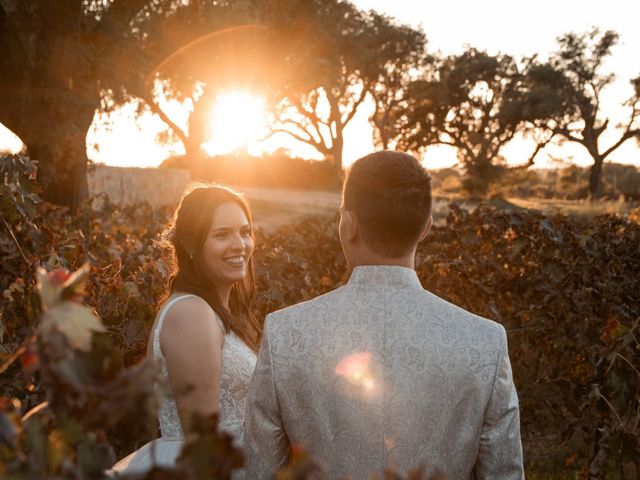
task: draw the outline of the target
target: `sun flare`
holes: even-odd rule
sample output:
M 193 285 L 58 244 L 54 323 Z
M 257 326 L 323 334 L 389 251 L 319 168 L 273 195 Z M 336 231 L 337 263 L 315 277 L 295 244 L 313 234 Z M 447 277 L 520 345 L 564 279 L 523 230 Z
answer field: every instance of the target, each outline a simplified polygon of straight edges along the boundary
M 229 153 L 248 146 L 262 138 L 265 134 L 266 128 L 266 122 L 265 102 L 263 98 L 241 91 L 224 92 L 218 95 L 212 109 L 211 120 L 211 138 L 205 143 L 204 148 L 209 155 L 217 155 Z

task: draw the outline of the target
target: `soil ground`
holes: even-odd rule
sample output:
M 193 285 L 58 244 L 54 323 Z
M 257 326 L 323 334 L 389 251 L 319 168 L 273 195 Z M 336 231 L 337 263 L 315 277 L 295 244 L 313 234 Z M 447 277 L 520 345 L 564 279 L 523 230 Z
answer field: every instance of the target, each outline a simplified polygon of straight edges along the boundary
M 310 217 L 325 216 L 329 218 L 337 214 L 341 201 L 341 194 L 336 192 L 279 189 L 248 187 L 237 187 L 237 191 L 242 192 L 249 201 L 252 211 L 254 224 L 258 227 L 270 232 L 284 225 L 295 223 Z M 434 222 L 439 223 L 444 222 L 448 209 L 448 200 L 435 198 L 433 208 Z

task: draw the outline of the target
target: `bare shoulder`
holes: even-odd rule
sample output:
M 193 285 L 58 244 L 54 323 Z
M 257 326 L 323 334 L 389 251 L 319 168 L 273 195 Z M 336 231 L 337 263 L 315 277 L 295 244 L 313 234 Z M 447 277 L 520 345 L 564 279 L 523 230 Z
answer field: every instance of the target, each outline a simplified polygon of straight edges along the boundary
M 206 339 L 209 341 L 213 340 L 217 343 L 222 343 L 224 336 L 224 332 L 221 320 L 218 316 L 205 300 L 197 296 L 191 296 L 174 303 L 166 313 L 166 316 L 160 332 L 160 341 L 163 346 L 169 343 L 173 343 L 192 342 Z

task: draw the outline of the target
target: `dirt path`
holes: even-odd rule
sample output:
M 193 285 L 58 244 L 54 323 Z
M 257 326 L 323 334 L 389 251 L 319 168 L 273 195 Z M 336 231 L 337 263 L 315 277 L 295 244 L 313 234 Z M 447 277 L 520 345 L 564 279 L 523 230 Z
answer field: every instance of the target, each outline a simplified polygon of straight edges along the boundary
M 252 211 L 255 226 L 270 232 L 284 225 L 295 223 L 311 216 L 325 216 L 329 218 L 337 213 L 341 200 L 341 195 L 336 192 L 276 189 L 252 187 L 236 187 L 236 190 L 245 194 L 249 201 Z
M 336 192 L 320 191 L 294 190 L 251 187 L 236 187 L 237 191 L 244 193 L 250 202 L 254 219 L 254 224 L 268 232 L 275 230 L 283 225 L 292 224 L 312 216 L 325 216 L 329 218 L 336 214 L 341 202 L 341 194 Z M 433 216 L 436 224 L 444 223 L 448 210 L 448 200 L 435 198 L 433 204 Z
M 178 201 L 189 181 L 189 173 L 185 170 L 148 168 L 124 168 L 99 165 L 89 173 L 90 195 L 108 194 L 113 202 L 127 204 L 143 201 L 155 206 L 162 205 L 177 205 Z M 269 232 L 288 224 L 294 224 L 310 216 L 325 216 L 330 219 L 337 213 L 341 200 L 340 192 L 268 188 L 260 187 L 237 186 L 235 190 L 245 193 L 250 202 L 256 226 L 260 227 Z M 434 199 L 434 220 L 438 223 L 443 221 L 447 211 L 448 200 Z

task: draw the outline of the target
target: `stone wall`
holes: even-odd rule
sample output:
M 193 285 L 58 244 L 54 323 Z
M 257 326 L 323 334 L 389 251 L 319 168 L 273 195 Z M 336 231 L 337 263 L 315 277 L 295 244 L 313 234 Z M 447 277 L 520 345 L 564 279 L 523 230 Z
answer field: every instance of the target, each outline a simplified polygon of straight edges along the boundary
M 141 201 L 145 201 L 154 206 L 168 205 L 176 206 L 185 188 L 191 180 L 189 171 L 181 169 L 170 169 L 119 167 L 97 165 L 88 175 L 89 192 L 92 197 L 105 192 L 114 203 L 129 204 Z

